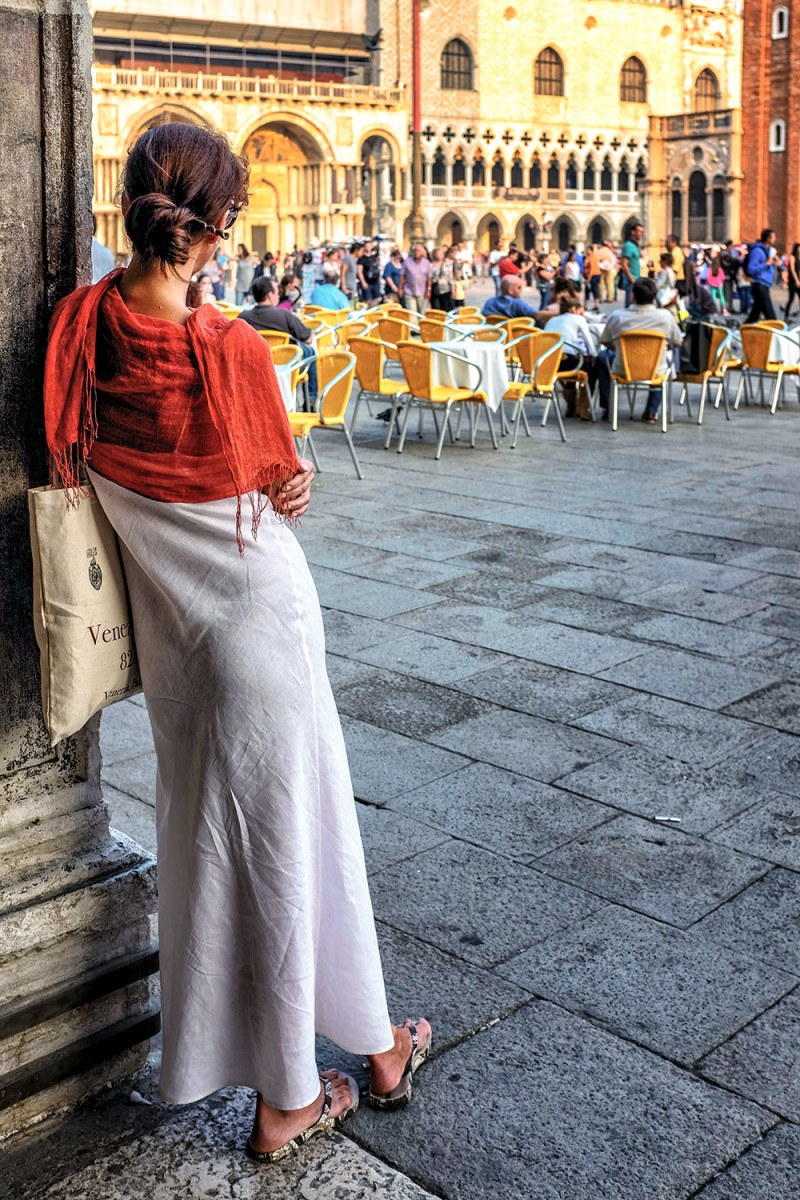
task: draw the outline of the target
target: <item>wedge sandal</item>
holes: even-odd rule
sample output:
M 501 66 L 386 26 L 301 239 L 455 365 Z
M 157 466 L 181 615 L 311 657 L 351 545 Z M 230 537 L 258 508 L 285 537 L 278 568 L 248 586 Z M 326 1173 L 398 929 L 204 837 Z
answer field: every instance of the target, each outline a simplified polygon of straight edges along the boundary
M 256 1161 L 274 1163 L 298 1151 L 301 1146 L 317 1135 L 332 1131 L 340 1126 L 345 1119 L 357 1111 L 359 1104 L 359 1088 L 357 1083 L 352 1077 L 340 1074 L 339 1078 L 346 1078 L 349 1084 L 351 1101 L 351 1105 L 336 1117 L 331 1117 L 330 1112 L 332 1101 L 332 1081 L 321 1076 L 324 1090 L 324 1101 L 320 1118 L 312 1125 L 277 1149 L 267 1152 L 256 1151 L 248 1138 L 245 1149 L 247 1156 Z
M 400 1110 L 409 1103 L 412 1092 L 412 1076 L 430 1056 L 432 1043 L 432 1035 L 430 1031 L 420 1044 L 416 1025 L 407 1019 L 401 1027 L 410 1029 L 412 1040 L 412 1050 L 400 1081 L 391 1092 L 382 1094 L 369 1091 L 369 1100 L 371 1107 L 383 1111 L 391 1112 Z

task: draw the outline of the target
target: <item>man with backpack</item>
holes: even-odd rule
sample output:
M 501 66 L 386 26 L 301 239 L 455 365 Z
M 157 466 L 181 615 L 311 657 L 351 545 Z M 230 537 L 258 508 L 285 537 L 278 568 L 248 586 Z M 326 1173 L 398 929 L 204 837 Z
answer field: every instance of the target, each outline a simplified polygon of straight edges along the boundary
M 379 304 L 381 299 L 380 268 L 379 255 L 374 241 L 369 240 L 364 244 L 363 252 L 357 261 L 357 272 L 360 288 L 361 299 L 370 307 Z
M 768 228 L 761 231 L 760 239 L 751 245 L 742 266 L 743 273 L 750 278 L 752 297 L 752 305 L 743 323 L 754 323 L 762 319 L 775 320 L 776 316 L 771 297 L 770 289 L 774 281 L 774 266 L 776 259 L 776 253 L 774 249 L 776 238 L 775 232 Z

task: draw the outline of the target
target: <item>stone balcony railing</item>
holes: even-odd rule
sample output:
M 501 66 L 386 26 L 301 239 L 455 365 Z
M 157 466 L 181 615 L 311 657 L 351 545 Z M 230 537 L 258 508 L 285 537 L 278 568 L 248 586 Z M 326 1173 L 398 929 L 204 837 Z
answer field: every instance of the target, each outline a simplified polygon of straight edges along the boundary
M 657 133 L 663 138 L 674 138 L 700 136 L 710 133 L 732 130 L 734 125 L 734 108 L 701 112 L 670 115 L 654 118 Z
M 94 90 L 128 91 L 145 93 L 210 95 L 294 101 L 351 106 L 367 106 L 375 108 L 399 108 L 406 102 L 404 88 L 322 82 L 314 79 L 304 80 L 197 72 L 169 71 L 154 69 L 125 69 L 95 65 L 92 69 Z

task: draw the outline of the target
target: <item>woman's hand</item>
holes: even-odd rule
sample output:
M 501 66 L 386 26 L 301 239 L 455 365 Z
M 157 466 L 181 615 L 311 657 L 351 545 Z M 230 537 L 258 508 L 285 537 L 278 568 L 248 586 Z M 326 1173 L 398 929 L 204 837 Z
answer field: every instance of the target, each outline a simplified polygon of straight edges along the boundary
M 301 516 L 307 511 L 310 501 L 311 484 L 314 478 L 313 465 L 310 461 L 299 458 L 299 471 L 284 485 L 275 484 L 270 489 L 270 497 L 276 512 L 297 517 Z

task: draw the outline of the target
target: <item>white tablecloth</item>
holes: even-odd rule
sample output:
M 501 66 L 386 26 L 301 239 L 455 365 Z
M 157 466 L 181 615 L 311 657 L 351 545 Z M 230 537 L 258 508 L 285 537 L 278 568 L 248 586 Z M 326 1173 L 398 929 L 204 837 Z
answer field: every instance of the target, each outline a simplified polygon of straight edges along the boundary
M 798 338 L 800 331 L 793 330 L 790 334 L 788 330 L 782 337 L 772 337 L 769 359 L 773 361 L 782 361 L 786 366 L 800 364 L 800 342 Z
M 428 344 L 432 350 L 446 350 L 449 355 L 433 353 L 433 383 L 446 386 L 467 387 L 473 390 L 479 389 L 485 392 L 490 410 L 497 411 L 500 407 L 502 397 L 508 387 L 508 375 L 503 343 L 477 342 L 468 340 L 460 342 L 437 342 Z M 456 355 L 467 362 L 475 363 L 483 372 L 483 379 L 479 386 L 477 373 L 451 358 L 449 354 Z
M 278 383 L 284 403 L 286 407 L 287 411 L 295 411 L 295 394 L 291 384 L 292 367 L 288 365 L 276 365 L 275 370 Z

